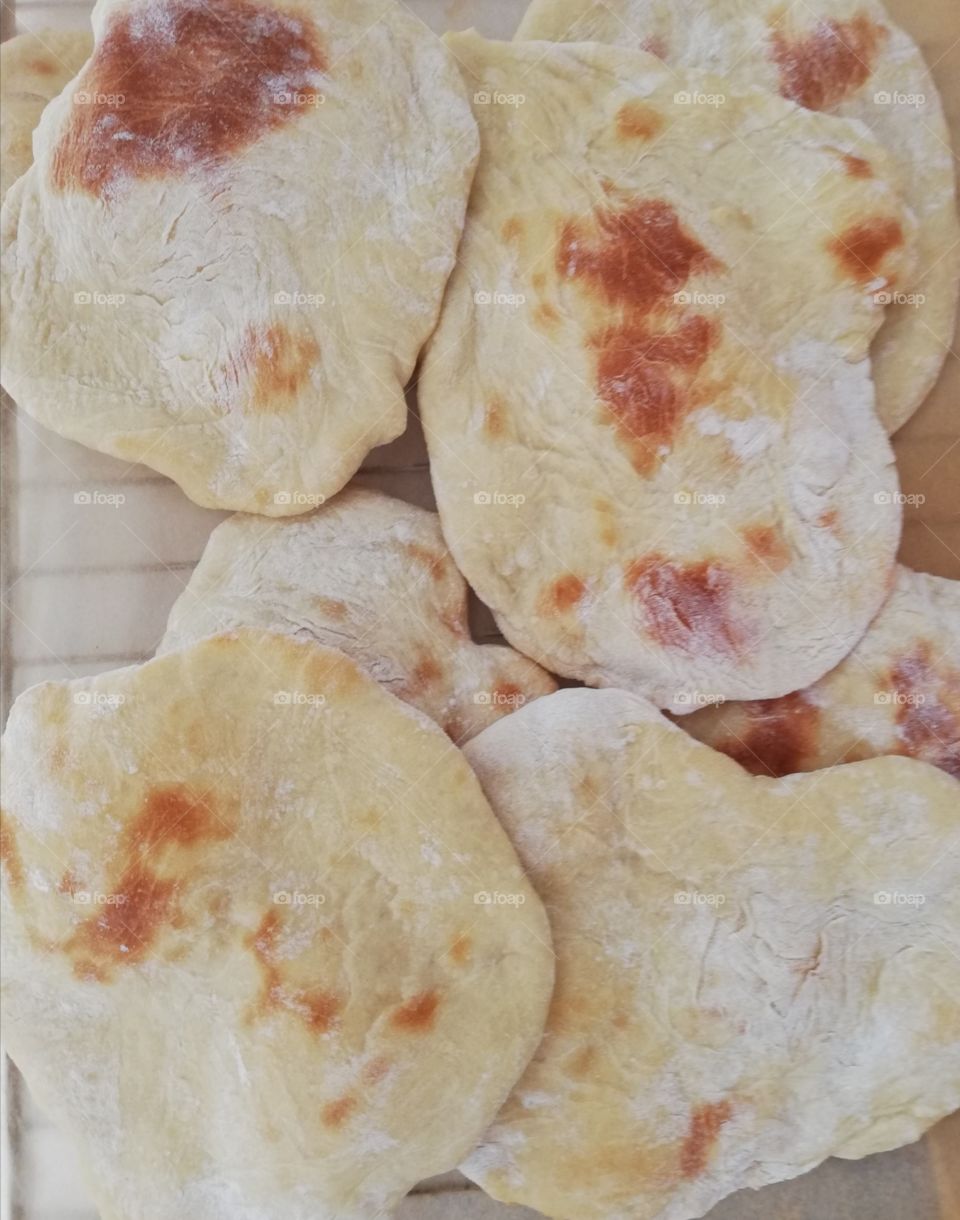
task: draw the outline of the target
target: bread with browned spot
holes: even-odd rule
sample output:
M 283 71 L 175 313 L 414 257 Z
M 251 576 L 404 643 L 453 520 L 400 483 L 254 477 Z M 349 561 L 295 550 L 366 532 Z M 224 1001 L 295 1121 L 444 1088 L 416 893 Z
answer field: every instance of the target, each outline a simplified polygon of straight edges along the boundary
M 651 55 L 597 44 L 496 43 L 468 34 L 449 37 L 468 80 L 484 142 L 458 261 L 419 381 L 420 401 L 440 517 L 452 555 L 513 646 L 554 672 L 595 685 L 629 688 L 678 711 L 698 691 L 728 698 L 774 698 L 819 678 L 853 648 L 886 596 L 902 514 L 890 443 L 875 413 L 867 349 L 883 315 L 870 285 L 893 283 L 909 264 L 913 232 L 887 155 L 862 124 L 804 110 L 768 92 L 734 93 L 726 79 L 670 69 Z M 843 155 L 870 163 L 870 178 L 847 174 Z
M 734 88 L 756 86 L 775 91 L 807 108 L 865 122 L 895 160 L 908 205 L 919 220 L 916 265 L 893 284 L 872 289 L 888 302 L 887 315 L 871 347 L 879 414 L 892 433 L 916 411 L 934 385 L 953 340 L 960 278 L 960 237 L 950 136 L 935 83 L 918 46 L 892 21 L 880 0 L 663 0 L 532 0 L 516 37 L 523 39 L 594 40 L 652 52 L 674 68 L 707 70 L 728 75 Z M 879 239 L 867 231 L 843 244 L 861 267 L 861 248 Z M 842 154 L 847 173 L 867 177 L 871 171 L 860 158 Z
M 960 1104 L 960 1056 L 956 1003 L 960 982 L 960 783 L 913 758 L 882 758 L 780 780 L 758 778 L 680 731 L 640 697 L 620 691 L 572 690 L 548 696 L 474 738 L 465 752 L 549 911 L 557 957 L 556 986 L 543 1042 L 500 1115 L 462 1168 L 492 1196 L 562 1220 L 693 1220 L 735 1191 L 796 1177 L 831 1156 L 858 1158 L 909 1143 Z
M 73 1137 L 102 1220 L 267 1220 L 386 1216 L 418 1179 L 449 1170 L 475 1146 L 539 1042 L 552 985 L 553 958 L 545 913 L 461 753 L 426 716 L 390 695 L 341 652 L 276 634 L 241 630 L 131 668 L 31 688 L 15 703 L 3 741 L 3 1024 L 5 1044 L 42 1108 Z
M 400 435 L 406 424 L 405 384 L 438 315 L 445 282 L 453 263 L 477 152 L 476 127 L 452 56 L 421 22 L 393 0 L 309 0 L 293 7 L 279 0 L 107 0 L 96 8 L 94 53 L 70 88 L 48 105 L 35 135 L 36 163 L 10 191 L 2 219 L 3 384 L 24 411 L 63 436 L 170 476 L 199 505 L 279 516 L 302 514 L 342 488 L 371 449 Z
M 81 31 L 43 30 L 38 33 L 19 34 L 0 45 L 0 185 L 0 201 L 6 193 L 9 186 L 29 168 L 33 160 L 32 137 L 44 108 L 80 70 L 92 52 L 93 40 L 91 33 Z
M 467 615 L 467 588 L 446 547 L 436 514 L 381 494 L 350 487 L 314 514 L 286 522 L 268 522 L 252 516 L 237 515 L 214 529 L 199 564 L 172 610 L 159 653 L 181 648 L 205 636 L 242 626 L 284 632 L 344 651 L 396 696 L 423 710 L 457 742 L 464 741 L 524 703 L 556 689 L 554 680 L 533 662 L 508 647 L 477 644 L 472 640 Z
M 886 755 L 905 755 L 925 761 L 960 779 L 960 582 L 912 571 L 900 566 L 892 593 L 852 653 L 816 684 L 778 699 L 705 707 L 682 719 L 682 727 L 700 740 L 729 755 L 754 774 L 777 776 Z

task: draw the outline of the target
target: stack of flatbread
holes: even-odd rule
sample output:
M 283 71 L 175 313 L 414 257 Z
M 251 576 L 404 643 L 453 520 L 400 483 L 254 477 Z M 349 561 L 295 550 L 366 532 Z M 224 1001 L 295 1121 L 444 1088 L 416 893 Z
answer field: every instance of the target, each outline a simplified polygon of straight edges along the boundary
M 918 409 L 937 377 L 955 326 L 960 244 L 948 131 L 921 52 L 872 0 L 534 0 L 511 44 L 467 32 L 437 39 L 395 0 L 99 0 L 89 35 L 24 35 L 3 46 L 3 382 L 21 409 L 64 436 L 167 474 L 200 506 L 239 510 L 215 529 L 152 658 L 130 668 L 30 688 L 14 704 L 3 740 L 3 1012 L 7 1046 L 41 1104 L 72 1132 L 103 1220 L 370 1220 L 390 1213 L 418 1179 L 458 1167 L 493 1196 L 561 1220 L 695 1220 L 728 1194 L 908 1143 L 960 1105 L 960 584 L 896 565 L 903 504 L 889 436 Z M 405 430 L 405 388 L 416 366 L 437 513 L 348 484 L 369 451 Z M 489 607 L 507 643 L 477 642 L 471 629 L 470 590 Z

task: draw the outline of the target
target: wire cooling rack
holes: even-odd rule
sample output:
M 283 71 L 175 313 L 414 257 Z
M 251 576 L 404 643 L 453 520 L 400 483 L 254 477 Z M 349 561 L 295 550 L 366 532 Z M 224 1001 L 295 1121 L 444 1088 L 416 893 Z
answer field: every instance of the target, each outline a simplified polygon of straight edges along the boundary
M 170 607 L 184 587 L 213 527 L 225 516 L 193 505 L 171 482 L 145 469 L 97 454 L 47 432 L 2 400 L 4 589 L 2 715 L 16 695 L 37 681 L 89 675 L 149 658 L 159 642 Z M 711 1220 L 960 1220 L 960 1114 L 911 1147 L 860 1162 L 830 1161 L 802 1179 L 733 1197 L 711 1212 Z M 960 366 L 954 353 L 939 392 L 899 437 L 898 456 L 904 489 L 924 496 L 924 503 L 908 512 L 903 558 L 920 568 L 960 579 Z M 2 1220 L 95 1220 L 70 1142 L 38 1111 L 16 1069 L 3 1059 Z M 369 456 L 356 482 L 426 507 L 434 507 L 424 444 L 415 414 L 405 436 Z M 535 1220 L 535 1212 L 494 1204 L 457 1173 L 423 1183 L 402 1206 L 399 1220 Z M 407 6 L 436 31 L 474 25 L 486 36 L 510 38 L 524 6 L 523 0 L 407 0 Z M 944 30 L 960 41 L 958 0 L 893 0 L 897 18 L 921 40 L 932 40 L 927 59 L 939 59 Z M 3 3 L 3 35 L 50 28 L 82 28 L 89 23 L 89 3 L 21 1 L 15 9 Z M 942 81 L 957 80 L 946 92 L 960 132 L 960 66 L 943 64 Z M 492 619 L 482 607 L 473 606 L 474 634 L 483 641 L 498 639 Z

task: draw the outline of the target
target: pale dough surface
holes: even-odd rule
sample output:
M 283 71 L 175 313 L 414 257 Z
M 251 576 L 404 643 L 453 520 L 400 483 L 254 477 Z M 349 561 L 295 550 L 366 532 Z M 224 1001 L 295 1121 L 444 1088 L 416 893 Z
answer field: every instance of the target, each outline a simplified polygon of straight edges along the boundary
M 351 488 L 311 515 L 282 523 L 240 514 L 215 528 L 188 585 L 173 607 L 159 653 L 175 650 L 208 635 L 242 626 L 284 632 L 342 650 L 394 694 L 424 711 L 459 744 L 531 699 L 557 689 L 554 680 L 537 665 L 509 647 L 473 643 L 467 616 L 467 587 L 444 544 L 437 515 L 382 494 Z
M 22 409 L 62 435 L 169 475 L 200 505 L 284 516 L 301 514 L 342 488 L 371 449 L 400 435 L 408 418 L 402 390 L 435 323 L 459 237 L 477 150 L 476 129 L 456 66 L 439 39 L 394 0 L 138 0 L 100 0 L 93 14 L 96 53 L 73 86 L 47 106 L 35 136 L 36 163 L 8 194 L 2 217 L 4 386 Z
M 591 39 L 652 51 L 673 67 L 705 69 L 727 75 L 739 87 L 751 85 L 777 91 L 805 106 L 865 122 L 894 157 L 907 201 L 918 220 L 917 261 L 913 274 L 898 285 L 871 350 L 879 413 L 890 433 L 902 426 L 919 407 L 935 383 L 954 336 L 960 275 L 960 238 L 951 137 L 934 80 L 919 48 L 890 18 L 879 0 L 674 0 L 533 0 L 516 37 L 573 41 Z
M 682 719 L 682 727 L 701 741 L 729 755 L 754 774 L 777 776 L 890 754 L 915 757 L 939 767 L 960 780 L 960 583 L 900 567 L 892 594 L 855 649 L 836 668 L 812 686 L 777 699 L 706 707 Z
M 496 1122 L 463 1168 L 495 1198 L 536 1208 L 557 1220 L 693 1220 L 731 1192 L 795 1177 L 831 1156 L 857 1158 L 911 1142 L 960 1104 L 960 858 L 960 783 L 914 759 L 882 758 L 780 780 L 751 777 L 731 760 L 691 739 L 641 698 L 624 692 L 577 690 L 548 695 L 477 737 L 465 752 L 551 916 L 558 976 L 544 1041 Z
M 317 1220 L 318 1215 L 368 1220 L 385 1215 L 419 1179 L 451 1169 L 475 1145 L 538 1043 L 551 989 L 553 964 L 547 918 L 463 756 L 426 716 L 391 696 L 340 653 L 284 636 L 242 630 L 132 668 L 32 688 L 15 703 L 3 741 L 3 1024 L 6 1046 L 41 1106 L 71 1133 L 103 1220 Z M 511 895 L 510 904 L 483 900 L 495 893 Z
M 469 205 L 465 235 L 420 380 L 420 401 L 439 512 L 450 551 L 513 645 L 555 673 L 594 684 L 632 689 L 676 711 L 698 690 L 730 698 L 778 696 L 819 678 L 854 647 L 888 592 L 902 513 L 888 437 L 876 416 L 867 350 L 884 313 L 873 292 L 908 269 L 912 232 L 887 155 L 862 124 L 804 110 L 770 93 L 731 94 L 724 79 L 671 69 L 649 54 L 595 44 L 495 43 L 469 34 L 448 37 L 469 83 L 484 145 Z

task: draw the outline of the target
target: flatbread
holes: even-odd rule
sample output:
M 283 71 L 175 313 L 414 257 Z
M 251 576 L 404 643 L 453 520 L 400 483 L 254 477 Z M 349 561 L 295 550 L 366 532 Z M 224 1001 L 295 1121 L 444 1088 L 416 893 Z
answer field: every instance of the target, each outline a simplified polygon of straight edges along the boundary
M 406 423 L 403 387 L 434 324 L 455 253 L 477 150 L 476 130 L 456 67 L 442 43 L 402 6 L 386 0 L 100 0 L 92 18 L 98 49 L 74 87 L 47 107 L 35 139 L 37 163 L 9 194 L 2 220 L 5 386 L 21 407 L 49 428 L 104 452 L 146 464 L 174 479 L 200 505 L 281 516 L 304 513 L 343 487 L 369 450 L 400 435 Z
M 544 1041 L 494 1126 L 462 1168 L 498 1200 L 525 1204 L 559 1220 L 691 1220 L 734 1191 L 794 1177 L 833 1155 L 853 1159 L 908 1143 L 960 1104 L 960 857 L 960 785 L 942 772 L 911 759 L 884 758 L 782 780 L 757 779 L 668 723 L 645 700 L 624 692 L 574 690 L 541 699 L 468 743 L 466 754 L 549 911 L 557 956 L 557 982 Z
M 896 584 L 891 596 L 851 655 L 813 686 L 774 700 L 726 704 L 704 708 L 681 720 L 682 727 L 698 739 L 732 757 L 753 774 L 777 776 L 886 755 L 907 755 L 937 766 L 960 780 L 960 583 L 899 567 Z
M 321 1215 L 363 1220 L 387 1213 L 418 1179 L 450 1168 L 473 1147 L 537 1045 L 551 989 L 552 957 L 546 917 L 462 755 L 427 718 L 388 694 L 340 653 L 268 633 L 238 632 L 147 663 L 89 679 L 36 686 L 16 701 L 4 739 L 3 1027 L 6 1045 L 42 1107 L 73 1134 L 102 1220 L 240 1220 L 312 1220 Z
M 281 523 L 239 514 L 216 527 L 185 591 L 174 605 L 159 653 L 179 649 L 205 636 L 243 626 L 288 633 L 342 650 L 390 691 L 427 714 L 457 742 L 464 741 L 529 700 L 556 690 L 556 682 L 537 665 L 508 647 L 474 644 L 467 619 L 467 587 L 445 546 L 436 514 L 378 493 L 349 488 L 311 516 Z
M 804 106 L 866 123 L 896 161 L 909 205 L 920 222 L 915 270 L 893 290 L 879 290 L 892 298 L 886 319 L 871 348 L 879 414 L 890 432 L 897 430 L 917 410 L 933 386 L 954 338 L 960 268 L 960 227 L 955 190 L 955 161 L 938 91 L 920 50 L 906 33 L 894 25 L 878 0 L 532 0 L 516 37 L 570 41 L 593 40 L 652 51 L 673 68 L 707 70 L 728 75 L 735 88 L 757 86 L 776 91 Z
M 902 514 L 888 440 L 874 413 L 867 349 L 883 312 L 873 299 L 876 285 L 894 281 L 907 261 L 912 232 L 884 153 L 859 124 L 809 112 L 768 93 L 731 94 L 722 78 L 675 72 L 653 56 L 594 44 L 492 43 L 469 34 L 449 38 L 473 92 L 484 145 L 458 260 L 418 386 L 444 536 L 459 566 L 515 647 L 554 672 L 592 684 L 635 689 L 662 706 L 682 710 L 692 691 L 741 698 L 773 697 L 814 681 L 849 653 L 888 593 Z
M 32 136 L 44 108 L 80 70 L 91 54 L 94 40 L 89 32 L 52 30 L 20 34 L 0 44 L 0 201 L 8 189 L 33 163 Z

